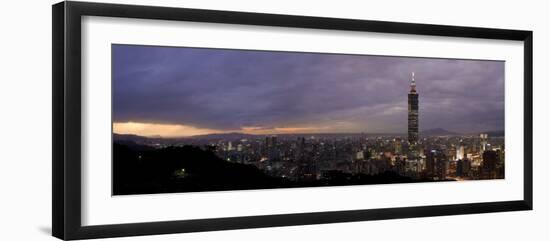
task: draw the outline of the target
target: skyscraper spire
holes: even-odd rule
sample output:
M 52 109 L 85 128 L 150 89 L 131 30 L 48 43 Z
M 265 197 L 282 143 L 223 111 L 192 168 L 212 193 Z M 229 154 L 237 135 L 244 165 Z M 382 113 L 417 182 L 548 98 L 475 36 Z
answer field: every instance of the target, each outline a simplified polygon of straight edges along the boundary
M 411 72 L 411 79 L 410 88 L 410 92 L 416 92 L 416 86 L 415 77 L 415 73 L 413 72 Z

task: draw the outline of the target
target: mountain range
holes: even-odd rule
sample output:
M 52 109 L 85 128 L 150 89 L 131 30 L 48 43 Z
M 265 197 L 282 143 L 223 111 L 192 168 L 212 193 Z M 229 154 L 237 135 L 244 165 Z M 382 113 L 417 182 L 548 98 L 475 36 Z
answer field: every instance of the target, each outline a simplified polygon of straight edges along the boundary
M 236 132 L 229 133 L 219 133 L 200 135 L 185 137 L 162 137 L 156 136 L 152 137 L 148 137 L 130 134 L 121 134 L 113 133 L 113 140 L 120 141 L 131 141 L 143 143 L 159 141 L 174 140 L 172 141 L 193 139 L 212 140 L 217 140 L 221 139 L 232 140 L 252 138 L 270 136 L 272 135 L 259 135 Z M 500 137 L 504 136 L 504 130 L 472 133 L 460 133 L 451 131 L 441 128 L 435 128 L 421 131 L 420 135 L 425 137 L 436 136 L 455 136 L 467 134 L 468 135 L 476 135 L 480 133 L 486 133 L 491 137 Z M 358 136 L 364 135 L 369 136 L 405 136 L 407 133 L 312 133 L 305 133 L 301 134 L 277 134 L 277 136 L 286 136 L 290 137 L 305 136 Z

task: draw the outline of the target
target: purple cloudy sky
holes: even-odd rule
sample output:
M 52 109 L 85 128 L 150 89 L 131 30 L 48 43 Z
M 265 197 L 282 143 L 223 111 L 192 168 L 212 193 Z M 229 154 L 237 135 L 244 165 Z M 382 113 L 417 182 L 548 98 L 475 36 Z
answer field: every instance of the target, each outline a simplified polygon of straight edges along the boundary
M 411 71 L 415 72 L 420 105 L 420 130 L 440 128 L 463 133 L 504 129 L 504 61 L 488 61 L 418 58 L 258 51 L 113 45 L 113 122 L 129 122 L 174 124 L 225 131 L 246 129 L 301 128 L 302 132 L 338 132 L 405 133 L 407 124 L 407 96 Z

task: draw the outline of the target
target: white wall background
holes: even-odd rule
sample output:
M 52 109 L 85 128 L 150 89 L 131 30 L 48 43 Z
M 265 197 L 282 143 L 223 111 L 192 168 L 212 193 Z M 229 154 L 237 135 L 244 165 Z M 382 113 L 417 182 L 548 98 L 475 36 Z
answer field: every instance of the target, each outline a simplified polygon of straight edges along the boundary
M 355 1 L 285 0 L 270 1 L 240 0 L 181 0 L 112 0 L 108 2 L 179 6 L 183 7 L 303 15 L 456 25 L 534 30 L 534 189 L 534 211 L 392 220 L 243 230 L 122 238 L 114 240 L 293 240 L 299 239 L 332 240 L 338 239 L 355 240 L 490 240 L 548 240 L 550 236 L 547 229 L 550 216 L 550 190 L 546 173 L 550 173 L 550 161 L 545 154 L 546 142 L 550 134 L 550 115 L 546 103 L 550 103 L 550 72 L 545 70 L 550 63 L 547 56 L 550 52 L 550 18 L 546 15 L 550 7 L 543 1 L 458 1 L 416 0 Z M 50 236 L 51 226 L 51 6 L 55 1 L 30 0 L 26 1 L 10 1 L 2 4 L 0 11 L 0 199 L 0 240 L 55 240 Z

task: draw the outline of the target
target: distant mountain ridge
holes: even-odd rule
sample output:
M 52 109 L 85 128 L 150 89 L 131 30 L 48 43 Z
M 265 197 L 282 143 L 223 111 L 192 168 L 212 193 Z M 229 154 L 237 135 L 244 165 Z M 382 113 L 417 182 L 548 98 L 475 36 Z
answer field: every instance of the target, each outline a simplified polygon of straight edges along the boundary
M 244 139 L 248 138 L 262 136 L 266 136 L 264 135 L 259 135 L 249 134 L 237 132 L 233 132 L 229 133 L 217 133 L 211 134 L 197 135 L 188 137 L 186 138 L 199 139 L 204 139 L 208 140 L 215 139 Z
M 232 140 L 262 137 L 274 135 L 279 136 L 330 136 L 345 135 L 356 136 L 360 135 L 375 136 L 406 136 L 406 133 L 307 133 L 285 134 L 249 134 L 237 132 L 233 132 L 229 133 L 218 133 L 199 135 L 184 137 L 166 137 L 154 136 L 150 137 L 131 134 L 121 134 L 113 133 L 113 140 L 118 141 L 123 141 L 146 142 L 168 140 L 176 141 L 179 140 L 199 139 L 208 140 L 216 140 L 221 139 Z M 435 128 L 431 129 L 420 131 L 420 136 L 457 136 L 465 134 L 451 131 L 441 128 Z M 485 133 L 489 135 L 489 137 L 500 137 L 504 136 L 504 130 L 497 130 L 493 131 L 477 132 L 467 133 L 470 135 L 477 135 L 481 133 Z
M 489 137 L 504 137 L 505 135 L 505 131 L 503 130 L 498 130 L 494 131 L 491 131 L 481 132 L 484 133 L 488 134 Z
M 430 129 L 422 131 L 421 132 L 420 134 L 424 136 L 453 136 L 460 135 L 460 133 L 449 131 L 445 129 L 441 128 L 433 128 L 435 129 Z
M 162 139 L 162 137 L 150 137 L 142 136 L 131 134 L 123 134 L 113 133 L 113 140 L 118 141 L 147 141 L 157 139 Z
M 503 137 L 506 131 L 502 130 L 484 131 L 478 132 L 460 133 L 451 131 L 441 128 L 433 128 L 435 129 L 430 129 L 422 131 L 419 133 L 423 136 L 450 136 L 467 135 L 471 135 L 476 136 L 482 133 L 486 134 L 490 137 Z

